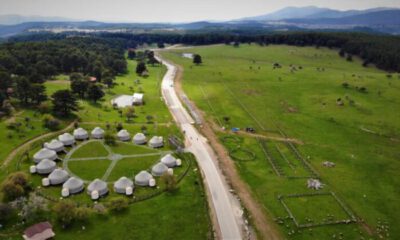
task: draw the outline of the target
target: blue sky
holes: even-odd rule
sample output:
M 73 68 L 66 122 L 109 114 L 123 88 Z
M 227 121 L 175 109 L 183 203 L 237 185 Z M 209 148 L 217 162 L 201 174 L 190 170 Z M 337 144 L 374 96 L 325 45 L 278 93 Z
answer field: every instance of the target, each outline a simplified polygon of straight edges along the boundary
M 307 6 L 311 5 L 344 10 L 351 9 L 362 9 L 378 7 L 400 7 L 400 0 L 0 0 L 0 15 L 9 14 L 52 16 L 66 17 L 81 20 L 117 21 L 130 22 L 183 22 L 203 20 L 225 20 L 258 15 L 271 12 L 287 6 Z

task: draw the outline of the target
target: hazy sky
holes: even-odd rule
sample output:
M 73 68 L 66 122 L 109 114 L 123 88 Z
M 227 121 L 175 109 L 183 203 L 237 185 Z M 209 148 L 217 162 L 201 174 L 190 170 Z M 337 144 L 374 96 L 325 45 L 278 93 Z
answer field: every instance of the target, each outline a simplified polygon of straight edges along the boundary
M 225 20 L 257 15 L 271 12 L 287 6 L 306 6 L 313 5 L 321 7 L 327 7 L 344 10 L 351 9 L 363 9 L 377 7 L 400 7 L 400 0 L 0 0 L 0 15 L 10 14 L 56 16 L 87 20 L 118 21 L 141 22 L 179 22 L 203 20 Z

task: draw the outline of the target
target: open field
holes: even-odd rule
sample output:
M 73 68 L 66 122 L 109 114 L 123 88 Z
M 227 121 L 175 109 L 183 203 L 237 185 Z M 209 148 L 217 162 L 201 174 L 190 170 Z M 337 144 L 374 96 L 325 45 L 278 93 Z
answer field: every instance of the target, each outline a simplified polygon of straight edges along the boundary
M 252 188 L 252 194 L 265 208 L 264 213 L 276 218 L 282 232 L 294 239 L 325 239 L 342 234 L 345 239 L 353 239 L 370 236 L 368 232 L 372 232 L 373 237 L 377 237 L 375 230 L 384 222 L 388 222 L 390 238 L 400 238 L 400 230 L 396 227 L 400 219 L 400 209 L 398 204 L 400 180 L 397 176 L 400 166 L 397 160 L 400 143 L 400 85 L 399 75 L 395 74 L 390 75 L 373 67 L 364 68 L 359 58 L 349 62 L 339 56 L 336 51 L 323 48 L 282 46 L 273 46 L 262 47 L 242 44 L 238 49 L 231 46 L 210 46 L 164 52 L 163 56 L 184 67 L 183 88 L 188 96 L 204 113 L 207 119 L 214 122 L 214 129 L 228 151 L 239 147 L 256 155 L 255 159 L 250 161 L 234 161 L 241 177 Z M 306 187 L 306 179 L 314 171 L 325 185 L 323 191 L 332 191 L 360 219 L 365 222 L 317 227 L 298 231 L 291 220 L 285 220 L 281 224 L 279 218 L 287 218 L 287 213 L 278 200 L 278 196 L 285 195 L 317 192 Z M 240 142 L 222 141 L 224 137 L 233 135 L 229 132 L 221 130 L 221 124 L 227 128 L 236 127 L 240 128 L 253 127 L 258 134 L 268 137 L 280 137 L 284 134 L 303 143 L 294 145 L 294 149 L 285 143 L 270 140 L 266 142 L 267 150 L 274 159 L 282 174 L 278 174 L 256 137 L 249 134 L 240 133 L 236 136 Z M 335 211 L 337 205 L 329 204 L 330 200 L 314 201 L 315 207 L 302 208 L 302 200 L 290 202 L 292 208 L 298 209 L 296 214 L 304 218 L 320 218 L 319 206 L 327 210 L 325 214 Z M 194 66 L 190 59 L 183 58 L 182 53 L 200 53 L 204 63 L 199 66 Z M 321 165 L 325 160 L 337 164 L 332 169 Z M 229 122 L 224 121 L 224 117 L 230 117 Z M 274 69 L 275 62 L 281 66 Z

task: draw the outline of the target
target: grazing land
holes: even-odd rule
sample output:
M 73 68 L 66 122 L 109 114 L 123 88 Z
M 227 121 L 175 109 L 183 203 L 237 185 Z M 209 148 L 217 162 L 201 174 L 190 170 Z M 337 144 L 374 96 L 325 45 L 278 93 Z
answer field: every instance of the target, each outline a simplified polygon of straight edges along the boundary
M 400 180 L 397 176 L 400 169 L 398 150 L 400 143 L 400 76 L 381 71 L 372 66 L 364 67 L 359 59 L 348 61 L 338 55 L 338 51 L 324 48 L 281 46 L 270 45 L 265 47 L 243 44 L 238 47 L 220 45 L 171 50 L 162 53 L 164 57 L 184 67 L 182 89 L 204 114 L 222 143 L 229 152 L 241 177 L 251 188 L 252 196 L 264 206 L 264 214 L 272 216 L 283 233 L 294 239 L 326 239 L 333 238 L 352 239 L 378 237 L 400 239 L 400 232 L 396 225 L 400 221 L 399 192 Z M 327 223 L 317 227 L 298 228 L 279 199 L 283 196 L 298 194 L 311 194 L 321 192 L 333 193 L 339 201 L 329 196 L 290 198 L 287 204 L 289 210 L 301 220 L 300 224 L 315 223 Z M 307 188 L 307 181 L 310 177 L 319 179 L 325 186 L 319 191 Z M 204 63 L 197 66 L 190 59 L 183 57 L 183 53 L 200 54 Z M 343 223 L 331 225 L 327 222 L 346 219 Z M 245 128 L 255 128 L 256 134 L 245 132 Z M 325 161 L 335 163 L 334 167 L 323 166 Z M 240 128 L 240 132 L 232 133 L 230 128 Z M 296 143 L 284 139 L 294 139 Z

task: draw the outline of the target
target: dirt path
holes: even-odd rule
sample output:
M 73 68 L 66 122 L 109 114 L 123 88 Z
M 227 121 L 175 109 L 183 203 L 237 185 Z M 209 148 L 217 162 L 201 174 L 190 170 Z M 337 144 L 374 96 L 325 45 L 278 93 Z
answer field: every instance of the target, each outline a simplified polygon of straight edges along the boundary
M 192 102 L 193 105 L 200 114 L 201 117 L 204 124 L 200 130 L 203 135 L 210 141 L 210 143 L 218 157 L 219 163 L 223 172 L 226 176 L 228 181 L 235 191 L 248 211 L 252 221 L 260 234 L 262 239 L 283 239 L 283 238 L 277 229 L 273 220 L 269 217 L 270 215 L 262 204 L 261 204 L 253 198 L 250 187 L 244 182 L 240 178 L 233 161 L 231 160 L 227 151 L 224 147 L 218 140 L 218 138 L 212 128 L 213 123 L 205 121 L 203 113 L 197 109 L 196 105 Z M 184 70 L 182 66 L 174 64 L 177 68 L 177 73 L 174 86 L 180 97 L 183 92 L 182 85 L 182 78 Z
M 8 165 L 9 163 L 16 155 L 20 150 L 25 148 L 34 142 L 48 137 L 53 135 L 57 135 L 70 130 L 73 128 L 74 124 L 74 122 L 72 122 L 65 128 L 61 130 L 55 132 L 51 132 L 37 136 L 23 143 L 16 148 L 14 148 L 12 152 L 6 157 L 1 166 L 2 167 L 4 167 Z

